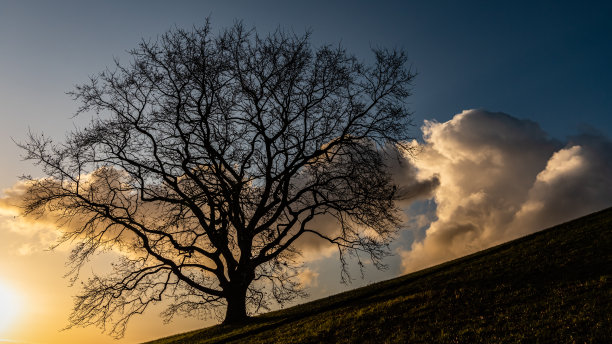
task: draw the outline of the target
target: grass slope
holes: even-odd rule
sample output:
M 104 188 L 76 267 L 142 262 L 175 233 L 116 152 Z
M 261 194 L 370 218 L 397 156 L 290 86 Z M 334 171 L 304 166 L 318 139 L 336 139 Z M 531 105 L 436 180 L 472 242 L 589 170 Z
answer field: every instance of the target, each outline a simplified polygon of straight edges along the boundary
M 612 208 L 458 259 L 397 278 L 286 309 L 261 315 L 245 326 L 229 326 L 219 325 L 153 341 L 148 344 L 211 343 L 404 343 L 505 343 L 597 343 L 612 342 Z

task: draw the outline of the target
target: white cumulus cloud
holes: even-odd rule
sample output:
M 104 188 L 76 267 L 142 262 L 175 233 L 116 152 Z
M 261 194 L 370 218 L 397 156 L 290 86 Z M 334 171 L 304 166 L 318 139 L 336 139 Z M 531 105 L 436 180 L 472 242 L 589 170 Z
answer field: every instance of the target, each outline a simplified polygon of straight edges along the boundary
M 535 122 L 518 119 L 506 114 L 477 110 L 468 110 L 443 123 L 426 121 L 423 128 L 424 136 L 421 153 L 413 160 L 418 179 L 426 180 L 435 175 L 439 178 L 439 186 L 435 189 L 436 219 L 426 228 L 424 239 L 415 241 L 410 248 L 400 249 L 403 271 L 409 272 L 483 249 L 494 245 L 612 205 L 612 141 L 600 135 L 582 135 L 571 139 L 565 144 L 549 137 Z

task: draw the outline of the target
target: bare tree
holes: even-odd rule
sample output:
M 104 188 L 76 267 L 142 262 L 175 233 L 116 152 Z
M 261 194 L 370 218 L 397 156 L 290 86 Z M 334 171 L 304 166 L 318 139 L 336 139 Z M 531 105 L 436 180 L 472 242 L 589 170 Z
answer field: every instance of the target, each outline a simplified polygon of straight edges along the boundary
M 300 252 L 295 247 L 296 239 L 310 234 L 337 246 L 340 256 L 343 280 L 348 277 L 346 255 L 365 256 L 379 268 L 401 221 L 393 201 L 395 188 L 385 167 L 382 152 L 407 139 L 410 116 L 405 105 L 413 75 L 407 67 L 404 52 L 374 48 L 374 62 L 365 64 L 340 48 L 327 45 L 314 49 L 309 42 L 309 34 L 299 35 L 278 30 L 264 37 L 238 23 L 214 36 L 209 25 L 189 31 L 174 29 L 154 41 L 144 41 L 130 53 L 133 61 L 126 65 L 116 61 L 114 67 L 96 75 L 71 93 L 81 105 L 77 113 L 93 113 L 92 123 L 69 134 L 64 142 L 56 143 L 42 135 L 32 135 L 21 145 L 27 158 L 42 166 L 47 179 L 28 178 L 29 188 L 24 206 L 26 215 L 55 215 L 64 234 L 61 241 L 76 243 L 68 262 L 75 281 L 82 266 L 99 250 L 120 249 L 122 256 L 108 276 L 94 276 L 83 283 L 83 292 L 76 297 L 70 326 L 96 325 L 120 337 L 130 317 L 143 312 L 150 304 L 166 299 L 173 301 L 164 314 L 168 319 L 177 314 L 195 315 L 226 305 L 225 323 L 238 323 L 275 301 L 283 304 L 304 292 L 295 278 L 300 266 Z M 312 219 L 333 218 L 337 223 L 337 231 L 322 231 Z

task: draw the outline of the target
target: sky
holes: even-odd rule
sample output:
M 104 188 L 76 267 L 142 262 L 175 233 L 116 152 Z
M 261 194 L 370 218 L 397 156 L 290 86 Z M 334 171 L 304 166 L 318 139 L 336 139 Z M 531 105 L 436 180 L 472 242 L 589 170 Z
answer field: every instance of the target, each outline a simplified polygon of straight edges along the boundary
M 157 316 L 161 309 L 152 309 L 130 325 L 125 337 L 117 342 L 94 328 L 63 330 L 78 286 L 71 288 L 63 277 L 69 248 L 61 247 L 52 252 L 46 249 L 56 234 L 49 225 L 19 219 L 9 201 L 19 198 L 18 177 L 23 174 L 42 176 L 40 169 L 23 160 L 15 142 L 23 141 L 29 131 L 42 133 L 61 140 L 66 132 L 86 122 L 88 117 L 73 117 L 77 104 L 65 93 L 113 63 L 113 57 L 128 62 L 127 52 L 143 39 L 154 39 L 169 29 L 199 26 L 209 17 L 215 31 L 241 20 L 263 34 L 279 27 L 300 33 L 311 29 L 313 45 L 337 43 L 367 62 L 374 46 L 404 49 L 417 76 L 408 105 L 414 114 L 414 137 L 421 153 L 393 171 L 396 182 L 407 190 L 421 190 L 403 203 L 407 226 L 392 247 L 394 255 L 388 259 L 389 269 L 383 272 L 367 269 L 365 277 L 348 286 L 340 285 L 339 265 L 332 249 L 321 246 L 304 246 L 307 269 L 303 274 L 312 299 L 399 275 L 481 249 L 612 205 L 612 68 L 608 65 L 612 58 L 612 4 L 605 2 L 584 3 L 557 1 L 462 1 L 299 1 L 57 1 L 22 1 L 0 0 L 0 152 L 4 162 L 0 174 L 0 187 L 3 191 L 0 212 L 0 340 L 24 343 L 133 343 L 206 326 L 215 322 L 189 318 L 164 325 Z M 113 256 L 100 256 L 90 266 L 91 271 L 105 271 Z

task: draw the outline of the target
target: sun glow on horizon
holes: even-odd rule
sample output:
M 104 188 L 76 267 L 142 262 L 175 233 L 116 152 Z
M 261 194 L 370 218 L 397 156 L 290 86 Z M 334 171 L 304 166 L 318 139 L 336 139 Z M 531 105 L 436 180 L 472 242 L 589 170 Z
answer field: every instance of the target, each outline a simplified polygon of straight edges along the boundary
M 0 281 L 0 336 L 13 325 L 20 313 L 21 302 L 19 294 L 13 289 Z

